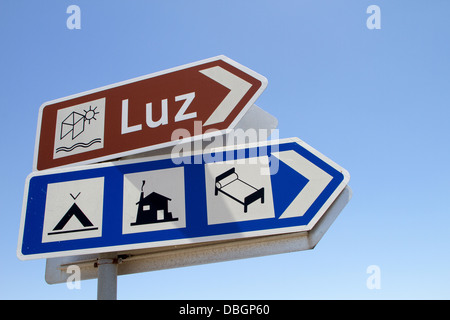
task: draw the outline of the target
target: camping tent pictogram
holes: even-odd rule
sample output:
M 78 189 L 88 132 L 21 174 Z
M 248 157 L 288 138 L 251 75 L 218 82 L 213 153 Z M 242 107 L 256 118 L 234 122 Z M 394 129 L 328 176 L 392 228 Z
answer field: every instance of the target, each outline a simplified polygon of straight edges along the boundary
M 96 230 L 99 228 L 94 226 L 92 223 L 83 212 L 75 202 L 58 223 L 54 228 L 53 232 L 49 232 L 48 235 L 52 235 L 65 233 L 85 231 L 92 230 Z M 70 230 L 62 230 L 74 215 L 83 226 L 84 228 L 80 229 Z M 75 200 L 80 194 L 80 193 L 75 197 L 71 194 L 72 198 Z

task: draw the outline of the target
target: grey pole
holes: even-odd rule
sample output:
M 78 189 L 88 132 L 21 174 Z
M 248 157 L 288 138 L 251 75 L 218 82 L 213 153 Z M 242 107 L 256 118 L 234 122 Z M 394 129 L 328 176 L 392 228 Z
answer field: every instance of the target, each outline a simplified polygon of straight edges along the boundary
M 98 271 L 98 276 L 97 299 L 100 300 L 117 300 L 117 279 L 118 261 L 116 253 L 109 253 L 107 254 L 100 254 L 97 261 Z

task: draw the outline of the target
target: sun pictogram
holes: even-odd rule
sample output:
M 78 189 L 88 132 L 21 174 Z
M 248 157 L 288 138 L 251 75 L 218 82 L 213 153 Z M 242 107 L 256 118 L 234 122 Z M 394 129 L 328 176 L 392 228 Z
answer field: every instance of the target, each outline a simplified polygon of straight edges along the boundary
M 83 110 L 85 113 L 84 117 L 84 121 L 88 121 L 88 124 L 90 124 L 90 122 L 93 118 L 93 120 L 98 120 L 95 117 L 96 114 L 99 114 L 99 112 L 96 112 L 97 107 L 96 106 L 93 110 L 91 105 L 90 107 L 89 105 L 89 110 Z

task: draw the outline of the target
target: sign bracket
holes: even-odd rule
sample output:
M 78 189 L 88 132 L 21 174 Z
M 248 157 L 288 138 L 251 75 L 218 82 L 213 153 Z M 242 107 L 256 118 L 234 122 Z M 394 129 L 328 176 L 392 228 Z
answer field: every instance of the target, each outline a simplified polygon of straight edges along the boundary
M 153 271 L 197 265 L 255 257 L 306 250 L 314 248 L 352 197 L 352 189 L 347 185 L 317 224 L 314 229 L 308 232 L 300 232 L 260 237 L 240 239 L 232 241 L 221 241 L 199 246 L 194 244 L 154 249 L 145 249 L 122 252 L 118 255 L 111 255 L 118 260 L 118 276 L 122 275 Z M 87 255 L 53 258 L 47 259 L 46 270 L 46 281 L 50 284 L 64 283 L 68 278 L 67 268 L 72 265 L 77 265 L 81 270 L 81 280 L 95 279 L 98 275 L 97 269 L 93 267 L 98 255 L 91 254 Z

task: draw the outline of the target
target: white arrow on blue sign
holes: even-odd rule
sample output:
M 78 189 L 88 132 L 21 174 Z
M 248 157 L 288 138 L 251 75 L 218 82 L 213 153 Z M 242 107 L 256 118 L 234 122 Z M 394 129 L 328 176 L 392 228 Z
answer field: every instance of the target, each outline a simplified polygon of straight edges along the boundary
M 172 155 L 99 164 L 74 168 L 58 169 L 32 173 L 27 179 L 26 184 L 18 248 L 18 258 L 29 259 L 129 250 L 288 233 L 310 231 L 346 186 L 350 177 L 347 171 L 297 138 L 278 140 L 216 149 L 186 156 Z

